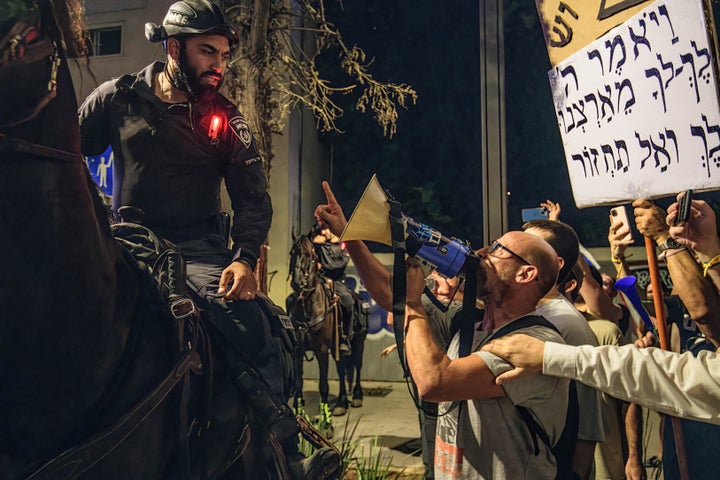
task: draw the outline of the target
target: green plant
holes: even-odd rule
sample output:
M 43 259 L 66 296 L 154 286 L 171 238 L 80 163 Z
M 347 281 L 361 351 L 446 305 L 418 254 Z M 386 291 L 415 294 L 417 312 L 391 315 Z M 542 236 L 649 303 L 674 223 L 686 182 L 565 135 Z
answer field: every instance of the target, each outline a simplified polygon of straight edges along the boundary
M 405 468 L 398 472 L 391 471 L 391 458 L 389 454 L 383 452 L 377 438 L 375 435 L 369 443 L 367 455 L 365 455 L 365 444 L 360 444 L 360 455 L 355 458 L 355 464 L 358 476 L 358 480 L 387 480 L 391 479 L 398 480 L 404 472 Z
M 344 477 L 349 468 L 356 460 L 356 455 L 359 439 L 355 438 L 356 431 L 360 421 L 361 416 L 357 418 L 354 423 L 351 423 L 350 418 L 351 415 L 348 411 L 348 418 L 344 425 L 341 439 L 336 444 L 336 445 L 340 451 L 343 464 L 342 476 Z

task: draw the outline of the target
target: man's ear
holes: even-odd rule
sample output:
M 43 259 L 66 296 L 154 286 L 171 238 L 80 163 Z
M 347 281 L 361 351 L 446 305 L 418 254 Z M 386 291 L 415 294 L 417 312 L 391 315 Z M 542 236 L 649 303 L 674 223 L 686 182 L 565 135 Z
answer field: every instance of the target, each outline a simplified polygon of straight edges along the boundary
M 167 38 L 167 53 L 176 63 L 179 59 L 180 53 L 180 47 L 181 49 L 180 43 L 178 39 L 174 37 Z
M 519 283 L 529 283 L 538 279 L 539 272 L 537 267 L 533 265 L 524 265 L 516 272 L 516 281 Z

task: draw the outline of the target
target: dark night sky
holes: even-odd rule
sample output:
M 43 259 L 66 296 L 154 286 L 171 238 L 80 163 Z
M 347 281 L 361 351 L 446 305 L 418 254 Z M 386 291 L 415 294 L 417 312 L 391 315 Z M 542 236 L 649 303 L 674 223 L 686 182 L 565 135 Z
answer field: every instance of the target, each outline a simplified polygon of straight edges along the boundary
M 325 139 L 334 146 L 334 171 L 333 186 L 345 210 L 351 212 L 372 174 L 377 173 L 382 185 L 402 202 L 405 213 L 442 231 L 480 246 L 482 242 L 480 103 L 478 3 L 465 0 L 397 2 L 366 0 L 362 2 L 344 2 L 344 12 L 330 12 L 349 45 L 358 44 L 374 61 L 370 70 L 378 79 L 409 84 L 418 92 L 418 102 L 400 113 L 397 135 L 389 141 L 369 116 L 355 111 L 352 95 L 339 100 L 346 113 L 339 123 L 344 135 L 326 135 Z M 536 206 L 545 199 L 559 201 L 563 207 L 562 219 L 575 227 L 583 243 L 588 246 L 606 245 L 609 207 L 597 207 L 578 210 L 574 204 L 547 76 L 550 65 L 534 2 L 523 0 L 506 0 L 504 6 L 506 117 L 509 227 L 516 230 L 522 225 L 520 209 Z M 666 207 L 670 199 L 659 199 L 658 204 Z

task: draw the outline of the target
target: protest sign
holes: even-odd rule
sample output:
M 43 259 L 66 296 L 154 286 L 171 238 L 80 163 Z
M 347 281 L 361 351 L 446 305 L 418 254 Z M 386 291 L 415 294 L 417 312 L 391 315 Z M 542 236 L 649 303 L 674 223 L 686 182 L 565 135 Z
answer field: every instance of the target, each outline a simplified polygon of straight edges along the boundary
M 702 0 L 667 0 L 651 3 L 621 24 L 559 63 L 548 73 L 575 201 L 578 207 L 625 203 L 637 198 L 654 198 L 671 195 L 689 188 L 701 191 L 720 187 L 720 111 L 714 43 L 708 38 L 706 18 Z
M 551 65 L 554 66 L 632 16 L 645 6 L 650 4 L 653 0 L 535 0 L 545 38 Z

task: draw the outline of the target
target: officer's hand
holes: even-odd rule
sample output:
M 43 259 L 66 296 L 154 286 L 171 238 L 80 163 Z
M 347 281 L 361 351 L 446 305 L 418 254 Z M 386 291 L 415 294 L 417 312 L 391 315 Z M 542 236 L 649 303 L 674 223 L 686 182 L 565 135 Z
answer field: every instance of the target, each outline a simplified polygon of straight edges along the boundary
M 318 205 L 314 213 L 315 218 L 319 222 L 321 226 L 329 228 L 332 233 L 337 236 L 341 235 L 347 223 L 347 220 L 342 209 L 336 199 L 327 181 L 323 181 L 322 186 L 326 196 L 327 204 Z
M 234 261 L 222 272 L 217 293 L 221 294 L 225 293 L 230 283 L 232 283 L 231 287 L 224 296 L 223 299 L 227 301 L 232 300 L 248 300 L 253 299 L 256 295 L 257 288 L 255 278 L 253 272 L 248 264 L 240 261 Z

